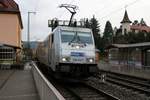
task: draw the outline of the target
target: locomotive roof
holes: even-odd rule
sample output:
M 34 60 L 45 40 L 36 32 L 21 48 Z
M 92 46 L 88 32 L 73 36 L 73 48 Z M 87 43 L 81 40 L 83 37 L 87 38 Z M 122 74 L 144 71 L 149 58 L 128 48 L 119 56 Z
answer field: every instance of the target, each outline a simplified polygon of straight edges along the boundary
M 62 26 L 58 26 L 58 27 L 54 29 L 54 31 L 59 30 L 74 31 L 87 32 L 91 32 L 91 29 L 90 28 L 86 28 L 76 27 Z

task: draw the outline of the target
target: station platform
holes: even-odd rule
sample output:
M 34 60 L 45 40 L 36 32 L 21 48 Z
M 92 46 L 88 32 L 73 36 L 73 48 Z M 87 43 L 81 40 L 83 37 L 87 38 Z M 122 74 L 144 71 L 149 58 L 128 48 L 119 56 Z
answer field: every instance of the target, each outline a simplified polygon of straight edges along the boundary
M 36 87 L 34 81 L 30 67 L 29 69 L 23 70 L 0 70 L 0 100 L 40 100 L 38 95 Z
M 134 66 L 123 66 L 115 64 L 111 64 L 107 62 L 103 61 L 100 61 L 98 65 L 99 69 L 103 71 L 107 71 L 123 74 L 133 76 L 146 79 L 150 80 L 150 69 L 138 68 Z

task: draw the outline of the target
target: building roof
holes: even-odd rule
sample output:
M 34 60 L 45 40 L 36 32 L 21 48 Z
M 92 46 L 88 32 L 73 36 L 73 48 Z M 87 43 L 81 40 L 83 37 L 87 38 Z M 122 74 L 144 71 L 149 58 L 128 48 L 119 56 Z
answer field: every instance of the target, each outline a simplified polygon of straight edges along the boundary
M 16 49 L 22 49 L 20 47 L 12 45 L 6 44 L 1 44 L 0 42 L 0 47 L 10 47 Z
M 142 42 L 144 43 L 140 43 L 128 44 L 112 44 L 107 47 L 107 49 L 114 48 L 129 48 L 142 47 L 148 47 L 149 46 L 150 48 L 150 42 Z
M 22 18 L 21 20 L 21 15 L 18 4 L 13 0 L 0 0 L 0 13 L 11 13 L 19 15 L 18 16 L 21 27 L 23 30 Z
M 132 25 L 130 26 L 131 30 L 137 30 L 143 32 L 150 32 L 150 27 L 148 26 L 143 26 L 138 24 L 136 25 Z
M 125 10 L 125 12 L 123 20 L 122 19 L 121 23 L 131 23 L 131 22 L 128 16 L 127 10 Z

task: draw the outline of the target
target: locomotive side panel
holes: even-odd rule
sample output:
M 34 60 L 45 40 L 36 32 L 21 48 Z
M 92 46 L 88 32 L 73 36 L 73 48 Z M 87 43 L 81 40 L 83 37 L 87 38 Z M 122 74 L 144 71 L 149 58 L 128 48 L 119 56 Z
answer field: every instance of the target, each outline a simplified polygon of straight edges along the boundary
M 39 43 L 38 46 L 36 53 L 36 54 L 38 61 L 44 64 L 49 66 L 50 60 L 49 53 L 50 48 L 51 50 L 50 46 L 51 48 L 50 43 L 51 45 L 50 41 L 50 37 L 49 39 L 50 36 L 49 35 L 44 41 Z

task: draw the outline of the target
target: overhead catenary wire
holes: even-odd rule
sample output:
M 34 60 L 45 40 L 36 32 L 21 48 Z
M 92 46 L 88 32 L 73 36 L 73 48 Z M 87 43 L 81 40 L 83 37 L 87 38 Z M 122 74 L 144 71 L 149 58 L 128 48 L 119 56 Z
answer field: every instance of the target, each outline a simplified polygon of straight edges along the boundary
M 96 13 L 97 14 L 98 12 L 98 15 L 100 11 L 100 16 L 105 14 L 108 8 L 109 10 L 111 8 L 112 9 L 114 5 L 113 6 L 113 4 L 117 4 L 115 2 L 112 4 L 112 2 L 107 3 L 106 6 L 105 4 L 101 10 L 97 10 Z M 119 9 L 121 5 L 122 6 L 124 2 L 124 1 L 121 0 L 119 3 L 119 4 L 120 5 L 115 5 L 115 7 L 118 6 Z M 117 2 L 118 2 L 118 1 L 117 0 Z M 108 7 L 108 5 L 109 5 L 109 6 Z
M 140 1 L 141 0 L 136 0 L 134 1 L 129 3 L 125 5 L 126 7 L 122 7 L 115 10 L 111 12 L 106 15 L 101 17 L 101 20 L 108 17 L 109 16 L 115 14 L 124 9 L 125 9 L 130 6 L 131 6 Z
M 102 8 L 99 9 L 98 7 L 97 10 L 96 9 L 95 14 L 99 14 L 97 13 L 101 12 L 99 13 L 104 12 L 106 11 L 104 9 L 108 8 L 107 9 L 111 7 L 110 5 L 112 4 L 112 1 L 111 1 L 106 4 L 105 3 L 106 1 L 110 1 L 108 0 L 106 0 L 100 3 L 103 4 Z M 122 4 L 123 1 L 122 1 L 118 4 Z M 113 1 L 113 4 L 115 4 L 115 1 Z M 104 4 L 105 4 L 105 5 L 104 6 Z M 108 7 L 108 5 L 109 5 L 109 6 Z

